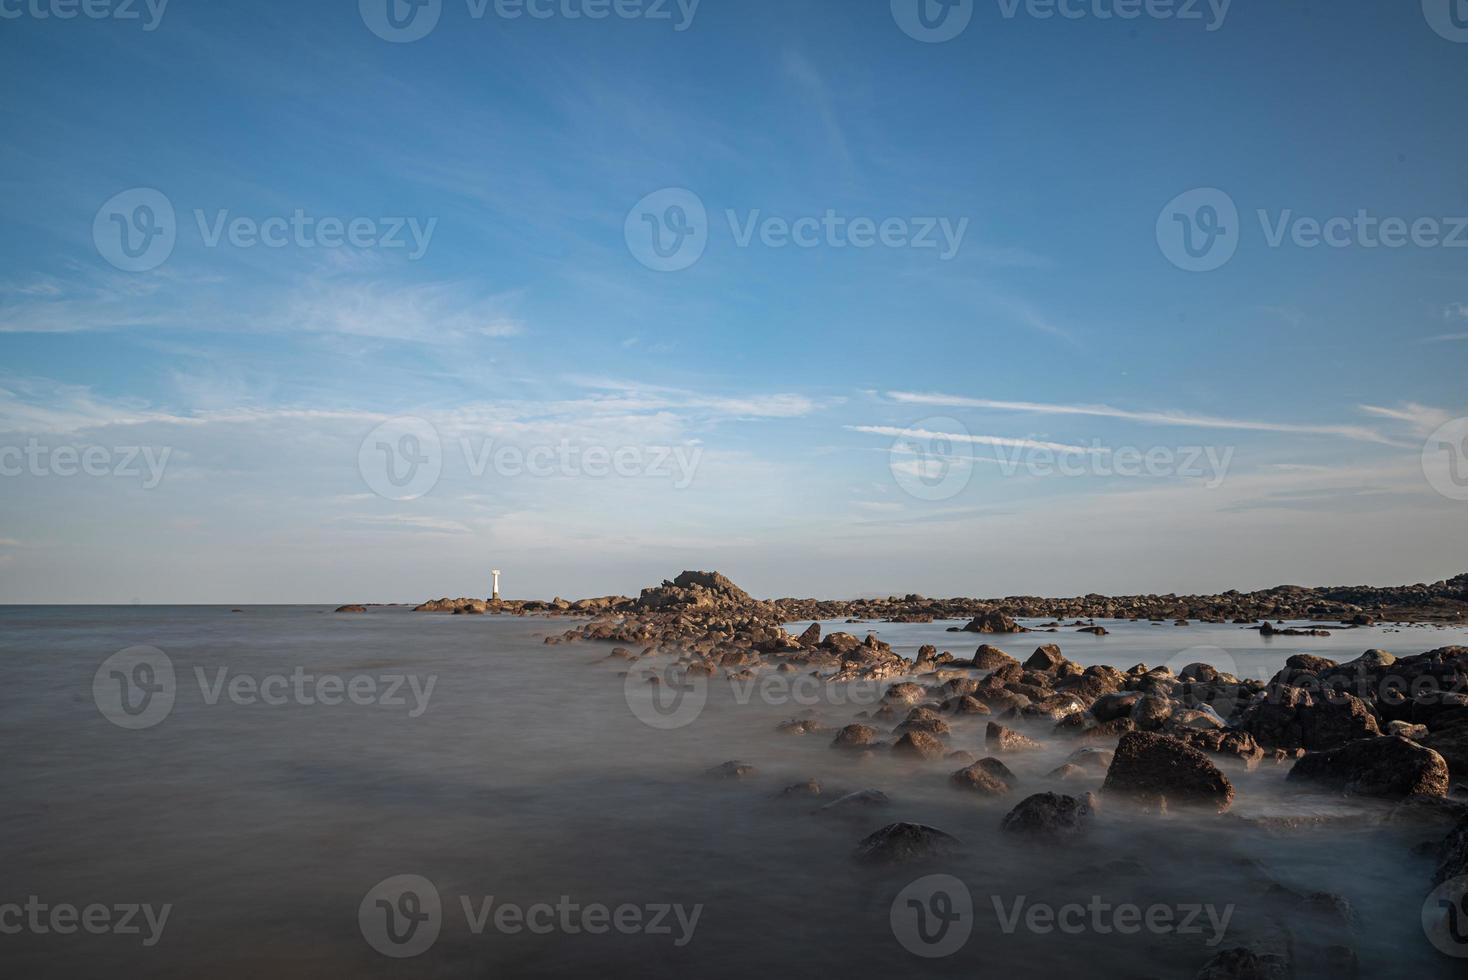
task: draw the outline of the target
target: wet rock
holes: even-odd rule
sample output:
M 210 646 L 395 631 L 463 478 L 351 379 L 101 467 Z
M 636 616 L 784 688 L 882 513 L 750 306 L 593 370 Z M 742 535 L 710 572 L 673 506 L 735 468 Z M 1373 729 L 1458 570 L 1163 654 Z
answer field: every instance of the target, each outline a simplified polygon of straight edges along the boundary
M 937 736 L 925 731 L 910 731 L 902 735 L 893 746 L 894 754 L 913 756 L 926 760 L 939 759 L 946 753 L 945 745 Z
M 1010 784 L 982 763 L 975 763 L 951 774 L 950 779 L 951 783 L 961 789 L 987 796 L 1000 796 L 1008 794 L 1011 790 Z
M 1468 725 L 1435 732 L 1416 741 L 1441 755 L 1447 764 L 1452 779 L 1459 780 L 1468 779 Z
M 1124 796 L 1145 804 L 1207 808 L 1219 812 L 1227 810 L 1233 801 L 1234 789 L 1227 777 L 1200 751 L 1178 739 L 1160 734 L 1135 732 L 1124 735 L 1119 743 L 1102 788 L 1102 793 Z
M 869 746 L 876 742 L 879 736 L 878 730 L 869 726 L 860 724 L 850 724 L 840 730 L 831 744 L 834 748 L 850 749 L 857 749 Z
M 1071 839 L 1080 836 L 1088 827 L 1094 812 L 1094 801 L 1089 793 L 1083 799 L 1052 793 L 1041 793 L 1026 798 L 1003 818 L 1001 829 L 1006 832 L 1055 840 Z
M 958 851 L 962 844 L 957 838 L 930 826 L 911 823 L 894 823 L 884 827 L 860 841 L 854 854 L 855 860 L 867 864 L 901 864 L 948 856 Z
M 1300 687 L 1274 685 L 1263 698 L 1246 708 L 1239 722 L 1239 727 L 1253 735 L 1264 747 L 1321 751 L 1339 747 L 1349 742 L 1381 735 L 1376 715 L 1366 702 L 1344 691 L 1308 691 Z
M 1144 695 L 1134 691 L 1125 691 L 1099 697 L 1089 709 L 1100 724 L 1120 718 L 1127 718 Z
M 1446 797 L 1449 785 L 1448 767 L 1442 756 L 1432 750 L 1399 736 L 1387 736 L 1355 742 L 1329 751 L 1308 754 L 1295 763 L 1288 776 L 1290 780 L 1310 782 L 1351 795 L 1402 798 L 1415 795 Z
M 1035 750 L 1041 748 L 1040 743 L 1014 730 L 994 722 L 989 722 L 986 729 L 986 744 L 990 751 L 1008 753 Z
M 883 696 L 885 700 L 897 703 L 915 703 L 922 700 L 927 696 L 927 692 L 918 684 L 910 682 L 904 682 L 890 686 Z
M 755 775 L 757 771 L 754 766 L 738 761 L 729 761 L 706 771 L 705 775 L 712 778 L 723 779 L 744 779 Z
M 797 641 L 801 647 L 812 648 L 819 646 L 821 638 L 821 629 L 820 624 L 813 622 L 802 632 Z
M 1109 635 L 1109 631 L 1100 626 L 1086 626 L 1077 630 L 1077 632 L 1084 633 L 1089 633 L 1098 636 L 1104 636 Z

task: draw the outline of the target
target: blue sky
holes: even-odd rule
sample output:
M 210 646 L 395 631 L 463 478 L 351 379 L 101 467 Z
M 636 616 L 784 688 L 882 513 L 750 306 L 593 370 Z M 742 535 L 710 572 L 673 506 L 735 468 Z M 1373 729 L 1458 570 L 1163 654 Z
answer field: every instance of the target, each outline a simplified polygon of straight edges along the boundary
M 1430 580 L 1464 571 L 1466 502 L 1424 473 L 1424 441 L 1468 412 L 1468 236 L 1452 219 L 1468 213 L 1462 97 L 1468 78 L 1468 38 L 1435 30 L 1428 3 L 1234 1 L 1223 17 L 1106 19 L 1116 0 L 1086 0 L 1073 20 L 975 0 L 966 30 L 942 44 L 909 37 L 886 0 L 709 0 L 661 18 L 570 19 L 586 0 L 555 0 L 549 18 L 476 16 L 466 0 L 443 0 L 433 31 L 409 44 L 382 40 L 356 2 L 221 4 L 176 0 L 137 19 L 40 17 L 52 0 L 3 0 L 0 39 L 5 139 L 0 145 L 0 446 L 36 452 L 0 477 L 0 601 L 396 601 L 485 592 L 489 567 L 505 567 L 508 595 L 627 593 L 687 567 L 717 567 L 760 595 L 1081 593 Z M 421 496 L 390 500 L 364 471 L 363 440 L 402 416 L 427 421 L 440 474 Z M 1203 273 L 1178 268 L 1169 201 L 1197 220 L 1197 189 L 1218 189 L 1238 211 L 1228 261 Z M 638 472 L 597 478 L 573 467 L 542 476 L 473 464 L 486 439 L 494 446 L 635 449 Z M 668 188 L 701 206 L 704 252 L 687 268 L 655 272 L 633 234 L 647 214 L 667 220 Z M 174 247 L 155 268 L 119 269 L 106 230 L 135 217 L 139 187 L 157 191 L 173 212 Z M 1338 222 L 1343 247 L 1307 247 L 1309 224 L 1367 213 L 1463 242 L 1377 247 Z M 742 228 L 827 216 L 891 228 L 894 243 L 861 248 L 822 230 L 807 248 Z M 300 212 L 314 229 L 269 248 L 248 230 Z M 1153 472 L 1120 476 L 1106 463 L 1128 448 L 1168 456 Z M 96 475 L 66 475 L 66 448 L 101 447 Z M 361 226 L 361 246 L 333 245 L 322 219 Z M 1078 472 L 1050 472 L 1046 447 L 1069 447 Z M 919 455 L 936 438 L 958 459 Z M 142 447 L 167 463 L 150 481 Z

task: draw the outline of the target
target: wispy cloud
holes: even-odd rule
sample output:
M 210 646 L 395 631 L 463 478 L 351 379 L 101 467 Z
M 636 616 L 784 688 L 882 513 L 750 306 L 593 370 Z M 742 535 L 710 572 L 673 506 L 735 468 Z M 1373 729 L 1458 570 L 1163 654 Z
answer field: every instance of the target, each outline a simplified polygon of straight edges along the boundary
M 846 425 L 845 429 L 869 434 L 893 437 L 909 437 L 917 439 L 932 440 L 946 439 L 952 442 L 1008 448 L 1030 449 L 1082 454 L 1108 451 L 1097 447 L 1086 447 L 1025 439 L 935 431 L 924 429 L 866 425 L 862 426 Z
M 1406 403 L 1396 408 L 1390 408 L 1363 404 L 1359 406 L 1361 411 L 1379 417 L 1407 423 L 1419 435 L 1425 435 L 1435 430 L 1453 417 L 1451 413 L 1440 409 L 1415 403 Z
M 1361 441 L 1392 445 L 1401 444 L 1372 428 L 1352 425 L 1319 425 L 1273 422 L 1201 415 L 1182 412 L 1140 411 L 1121 409 L 1105 405 L 1082 405 L 984 399 L 940 393 L 922 393 L 891 391 L 886 396 L 897 402 L 941 407 L 982 409 L 1040 414 L 1097 417 L 1171 426 L 1333 436 Z

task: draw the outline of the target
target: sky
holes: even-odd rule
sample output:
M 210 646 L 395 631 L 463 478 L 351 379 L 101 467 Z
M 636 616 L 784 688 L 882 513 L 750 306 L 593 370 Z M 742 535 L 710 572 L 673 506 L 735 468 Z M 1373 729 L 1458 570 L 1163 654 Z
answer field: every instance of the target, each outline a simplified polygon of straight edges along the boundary
M 1063 595 L 1434 581 L 1468 570 L 1468 126 L 1468 12 L 1462 0 L 1152 0 L 683 0 L 334 0 L 229 4 L 196 0 L 0 0 L 0 603 L 397 602 L 486 593 L 495 567 L 510 598 L 631 594 L 687 568 L 718 569 L 758 596 Z

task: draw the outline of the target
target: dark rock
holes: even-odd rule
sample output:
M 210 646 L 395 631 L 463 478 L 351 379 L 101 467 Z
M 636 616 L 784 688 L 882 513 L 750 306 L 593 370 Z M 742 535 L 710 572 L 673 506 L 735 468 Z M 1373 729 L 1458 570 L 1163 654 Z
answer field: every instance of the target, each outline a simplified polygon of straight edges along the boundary
M 1059 647 L 1054 644 L 1046 644 L 1037 648 L 1028 660 L 1023 665 L 1026 670 L 1039 671 L 1053 671 L 1066 661 Z
M 736 761 L 729 761 L 706 771 L 705 775 L 715 778 L 724 779 L 743 779 L 755 775 L 757 771 L 754 766 Z
M 802 632 L 797 641 L 801 647 L 812 648 L 819 646 L 821 638 L 821 629 L 820 624 L 813 622 Z
M 1439 847 L 1437 853 L 1438 865 L 1432 884 L 1437 885 L 1453 878 L 1468 875 L 1468 819 L 1464 819 L 1448 835 Z
M 820 807 L 814 812 L 818 815 L 831 815 L 860 814 L 872 809 L 887 806 L 891 802 L 888 796 L 880 790 L 869 788 L 848 793 Z
M 1205 807 L 1220 812 L 1227 810 L 1233 801 L 1234 789 L 1227 777 L 1200 751 L 1173 737 L 1152 733 L 1133 732 L 1122 736 L 1101 791 L 1128 797 L 1148 805 L 1187 806 Z
M 961 842 L 947 833 L 925 825 L 909 823 L 894 823 L 884 827 L 860 841 L 854 854 L 855 860 L 867 864 L 899 864 L 946 856 L 955 853 L 961 846 Z
M 991 670 L 1010 664 L 1018 664 L 1017 660 L 1001 650 L 985 643 L 978 648 L 972 660 L 972 664 L 976 669 Z
M 1389 736 L 1354 742 L 1333 750 L 1308 754 L 1299 760 L 1290 771 L 1288 779 L 1311 782 L 1352 795 L 1400 798 L 1416 795 L 1443 797 L 1447 795 L 1449 780 L 1447 764 L 1438 753 L 1399 736 Z
M 779 794 L 781 798 L 821 796 L 822 786 L 816 779 L 811 778 L 802 782 L 793 784 L 784 788 Z
M 1268 952 L 1257 952 L 1245 947 L 1235 947 L 1218 952 L 1197 975 L 1196 980 L 1288 980 L 1291 974 L 1288 960 L 1280 954 Z
M 1083 799 L 1051 793 L 1042 793 L 1028 797 L 1005 816 L 1000 827 L 1006 832 L 1057 840 L 1073 838 L 1086 831 L 1094 811 L 1094 800 L 1089 794 Z
M 367 607 L 357 604 L 350 604 L 338 607 L 334 612 L 341 613 L 367 613 Z
M 1017 624 L 1013 619 L 996 609 L 988 611 L 974 617 L 961 631 L 988 634 L 1007 634 L 1029 632 L 1026 628 Z

